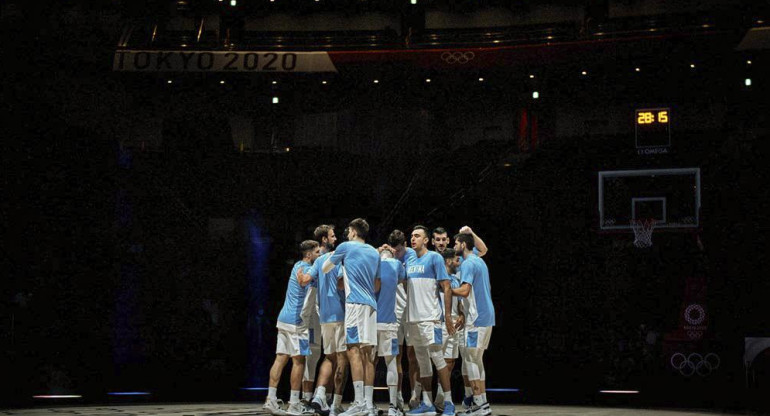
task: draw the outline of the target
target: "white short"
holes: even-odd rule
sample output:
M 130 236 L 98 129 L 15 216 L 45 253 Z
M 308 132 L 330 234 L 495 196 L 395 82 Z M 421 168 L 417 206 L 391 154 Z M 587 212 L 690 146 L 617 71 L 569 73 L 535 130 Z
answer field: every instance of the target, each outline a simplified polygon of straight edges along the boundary
M 362 344 L 362 346 L 376 346 L 377 342 L 377 333 L 376 310 L 370 305 L 346 303 L 345 310 L 345 320 L 346 344 Z
M 469 349 L 475 348 L 482 349 L 487 349 L 490 341 L 493 327 L 482 327 L 466 326 L 462 340 L 462 347 Z
M 345 331 L 343 322 L 332 322 L 334 323 L 321 324 L 321 328 L 323 344 L 323 349 L 325 354 L 332 354 L 346 351 L 345 336 Z
M 399 353 L 399 348 L 400 346 L 398 336 L 398 329 L 394 326 L 393 328 L 385 329 L 378 329 L 377 356 L 383 357 L 388 356 L 397 356 Z
M 438 321 L 426 321 L 424 322 L 408 323 L 406 326 L 407 345 L 419 347 L 434 345 L 442 345 L 443 335 L 441 328 L 442 324 Z
M 278 328 L 277 339 L 276 354 L 285 354 L 292 357 L 299 356 L 307 356 L 311 354 L 309 339 L 307 338 L 305 334 L 299 335 L 301 333 Z
M 457 359 L 459 356 L 459 352 L 461 340 L 460 339 L 462 331 L 457 331 L 454 335 L 450 336 L 446 328 L 446 326 L 444 323 L 442 330 L 443 341 L 442 345 L 445 359 Z

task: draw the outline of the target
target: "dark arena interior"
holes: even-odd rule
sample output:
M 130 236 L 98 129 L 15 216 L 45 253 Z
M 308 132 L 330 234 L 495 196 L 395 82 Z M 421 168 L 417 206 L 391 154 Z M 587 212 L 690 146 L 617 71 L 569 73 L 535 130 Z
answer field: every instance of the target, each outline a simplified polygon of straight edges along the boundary
M 756 0 L 0 0 L 1 78 L 0 191 L 0 415 L 263 414 L 283 309 L 303 240 L 313 239 L 318 224 L 334 224 L 339 252 L 352 219 L 364 218 L 370 226 L 366 243 L 381 249 L 394 229 L 403 230 L 409 247 L 415 226 L 444 227 L 455 249 L 455 235 L 466 225 L 484 241 L 495 327 L 484 356 L 486 399 L 494 415 L 627 415 L 764 414 L 770 412 L 770 279 L 767 268 L 770 225 L 770 100 L 770 1 Z M 457 415 L 483 416 L 473 383 L 470 410 L 463 409 L 465 352 L 449 374 Z M 379 361 L 374 374 L 374 403 L 388 416 L 387 367 Z M 278 382 L 277 397 L 289 402 L 291 359 Z M 342 391 L 345 408 L 358 398 L 354 380 L 348 380 Z M 412 392 L 407 356 L 403 356 L 403 400 Z

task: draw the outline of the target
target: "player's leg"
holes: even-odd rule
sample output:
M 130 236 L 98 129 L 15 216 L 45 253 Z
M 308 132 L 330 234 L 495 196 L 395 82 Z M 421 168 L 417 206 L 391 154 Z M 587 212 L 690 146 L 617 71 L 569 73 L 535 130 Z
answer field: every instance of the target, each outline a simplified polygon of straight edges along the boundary
M 300 399 L 300 390 L 302 387 L 302 383 L 305 370 L 306 356 L 304 355 L 291 356 L 292 360 L 292 366 L 290 378 L 291 391 L 290 395 L 289 406 L 287 410 L 287 415 L 297 416 L 301 415 L 312 414 L 312 410 L 308 407 L 304 406 Z
M 354 403 L 347 411 L 343 413 L 343 416 L 359 416 L 368 412 L 365 401 L 364 384 L 364 357 L 363 359 L 361 348 L 365 335 L 363 324 L 364 320 L 364 311 L 363 307 L 369 305 L 353 304 L 346 304 L 345 322 L 347 353 L 354 390 Z
M 321 348 L 320 344 L 310 344 L 310 354 L 306 358 L 302 386 L 302 399 L 309 404 L 313 398 L 313 387 L 315 383 L 318 365 L 318 362 L 321 357 Z
M 334 396 L 332 405 L 330 409 L 330 416 L 335 416 L 345 411 L 342 406 L 342 395 L 346 385 L 349 363 L 346 352 L 347 351 L 337 352 L 337 363 L 334 375 Z
M 374 414 L 376 416 L 377 412 L 373 402 L 373 392 L 375 373 L 375 366 L 374 364 L 376 355 L 371 345 L 361 346 L 361 356 L 363 361 L 364 377 L 364 397 L 365 403 L 370 415 Z

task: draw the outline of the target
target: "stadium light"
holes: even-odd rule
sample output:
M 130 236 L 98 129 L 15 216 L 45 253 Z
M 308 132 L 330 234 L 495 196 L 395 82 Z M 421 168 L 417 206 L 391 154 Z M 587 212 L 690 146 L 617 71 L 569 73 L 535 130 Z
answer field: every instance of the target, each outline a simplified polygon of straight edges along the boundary
M 640 68 L 638 67 L 636 67 L 635 70 L 635 72 L 640 72 Z
M 752 61 L 751 60 L 747 60 L 746 63 L 747 65 L 751 65 L 752 63 Z
M 275 96 L 272 99 L 272 103 L 274 104 L 278 104 L 279 102 L 279 97 Z
M 752 84 L 752 80 L 750 78 L 746 78 L 744 81 L 744 83 L 746 87 L 750 87 Z
M 374 84 L 378 84 L 380 82 L 376 79 L 374 79 L 373 82 Z
M 410 2 L 412 5 L 416 5 L 417 4 L 417 0 L 410 0 Z
M 432 82 L 431 81 L 431 79 L 430 78 L 426 78 L 425 82 L 428 83 Z
M 535 75 L 534 74 L 530 74 L 529 77 L 530 79 L 534 79 L 535 77 Z
M 484 82 L 484 78 L 483 77 L 479 77 L 481 78 L 478 78 L 479 83 L 480 82 Z
M 237 5 L 237 0 L 231 0 L 230 3 L 231 6 L 234 7 Z
M 538 91 L 534 91 L 532 94 L 532 98 L 534 99 L 538 99 L 539 97 L 539 93 Z
M 586 72 L 585 70 L 581 72 L 581 75 L 586 76 L 587 74 L 587 70 Z
M 277 81 L 273 80 L 275 81 L 272 81 L 272 85 L 277 85 Z

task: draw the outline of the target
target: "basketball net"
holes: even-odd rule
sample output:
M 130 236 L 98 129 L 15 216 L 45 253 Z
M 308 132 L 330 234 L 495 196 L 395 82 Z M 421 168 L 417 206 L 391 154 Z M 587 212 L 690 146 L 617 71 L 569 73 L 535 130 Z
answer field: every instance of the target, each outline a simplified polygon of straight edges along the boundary
M 652 234 L 656 224 L 656 219 L 635 219 L 630 222 L 635 235 L 634 245 L 638 248 L 646 248 L 652 246 Z

